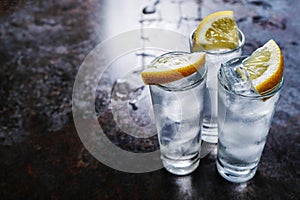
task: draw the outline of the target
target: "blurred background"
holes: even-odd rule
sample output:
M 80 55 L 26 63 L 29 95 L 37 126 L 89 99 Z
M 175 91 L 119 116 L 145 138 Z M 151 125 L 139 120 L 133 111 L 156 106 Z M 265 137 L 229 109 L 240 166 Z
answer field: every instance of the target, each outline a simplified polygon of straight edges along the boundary
M 298 58 L 300 57 L 299 44 L 300 21 L 297 16 L 300 8 L 299 0 L 273 1 L 259 0 L 97 0 L 0 0 L 0 196 L 4 199 L 71 199 L 188 199 L 300 199 L 300 128 L 299 77 L 300 71 Z M 271 38 L 275 39 L 282 49 L 285 59 L 285 83 L 262 158 L 257 175 L 249 183 L 241 185 L 230 184 L 221 178 L 217 173 L 214 165 L 215 155 L 211 154 L 202 160 L 199 169 L 189 176 L 177 177 L 169 174 L 162 169 L 154 172 L 142 174 L 131 174 L 117 171 L 100 163 L 85 149 L 77 134 L 72 115 L 72 91 L 77 71 L 87 55 L 99 44 L 113 37 L 128 31 L 150 28 L 158 28 L 175 31 L 187 37 L 195 29 L 202 18 L 213 12 L 227 9 L 234 10 L 236 22 L 246 38 L 243 54 L 249 54 Z M 137 141 L 119 132 L 111 121 L 111 103 L 110 96 L 113 85 L 108 83 L 103 90 L 98 91 L 99 122 L 103 125 L 110 139 L 122 148 L 137 152 L 158 149 L 156 137 Z

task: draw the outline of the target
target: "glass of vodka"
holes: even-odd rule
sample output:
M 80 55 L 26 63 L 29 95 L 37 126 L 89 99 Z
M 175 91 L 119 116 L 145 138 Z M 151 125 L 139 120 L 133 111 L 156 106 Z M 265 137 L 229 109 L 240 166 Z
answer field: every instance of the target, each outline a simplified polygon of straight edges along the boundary
M 163 164 L 166 170 L 177 175 L 185 175 L 191 173 L 198 167 L 200 160 L 201 138 L 201 132 L 203 117 L 204 93 L 206 86 L 206 79 L 207 69 L 204 64 L 199 70 L 192 74 L 179 80 L 166 84 L 154 85 L 150 85 L 150 90 L 154 113 L 160 148 L 161 158 Z M 161 56 L 167 56 L 173 54 L 189 54 L 186 52 L 171 52 Z
M 243 32 L 239 29 L 239 46 L 234 49 L 222 49 L 209 51 L 201 50 L 206 52 L 206 64 L 208 69 L 207 78 L 207 82 L 205 91 L 204 102 L 204 113 L 202 133 L 202 140 L 211 143 L 217 143 L 218 139 L 217 120 L 217 73 L 222 63 L 224 63 L 231 59 L 242 55 L 242 49 L 245 42 L 245 38 Z M 190 52 L 194 52 L 193 36 L 195 31 L 193 31 L 189 38 L 190 48 Z
M 240 77 L 236 71 L 237 67 L 241 66 L 243 61 L 246 57 L 244 56 L 233 59 L 222 65 L 218 73 L 218 129 L 219 135 L 217 149 L 217 169 L 220 175 L 231 182 L 241 183 L 249 180 L 255 175 L 266 141 L 275 109 L 276 104 L 278 100 L 283 83 L 283 78 L 280 84 L 267 93 L 262 95 L 255 92 L 251 83 L 250 79 L 244 80 Z

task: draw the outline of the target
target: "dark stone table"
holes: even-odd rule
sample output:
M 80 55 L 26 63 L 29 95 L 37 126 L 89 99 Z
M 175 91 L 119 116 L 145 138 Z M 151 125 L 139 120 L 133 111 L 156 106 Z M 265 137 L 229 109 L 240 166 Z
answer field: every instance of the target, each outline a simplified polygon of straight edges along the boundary
M 53 0 L 49 1 L 33 0 L 1 0 L 0 5 L 0 162 L 0 199 L 294 199 L 300 199 L 300 111 L 299 94 L 300 75 L 299 61 L 300 21 L 298 15 L 300 5 L 297 0 L 280 1 L 242 0 L 175 0 L 171 1 L 131 0 L 122 1 L 112 0 Z M 285 82 L 258 170 L 254 178 L 245 184 L 234 184 L 228 182 L 218 175 L 215 165 L 215 150 L 203 158 L 198 169 L 189 176 L 177 176 L 170 174 L 163 169 L 156 170 L 146 173 L 129 173 L 114 169 L 97 160 L 84 144 L 78 134 L 72 113 L 72 91 L 77 72 L 87 56 L 99 44 L 103 43 L 128 31 L 137 30 L 142 33 L 147 28 L 157 28 L 173 30 L 187 37 L 203 17 L 212 12 L 227 9 L 234 10 L 237 23 L 246 36 L 244 54 L 248 54 L 271 38 L 275 39 L 281 47 L 285 58 Z M 96 108 L 97 118 L 108 139 L 120 149 L 138 154 L 152 152 L 158 150 L 156 135 L 150 137 L 138 138 L 128 135 L 117 126 L 112 111 L 117 104 L 115 97 L 124 100 L 121 94 L 113 93 L 112 88 L 120 87 L 120 92 L 128 86 L 115 82 L 113 72 L 103 77 L 101 85 L 96 91 Z M 144 118 L 138 113 L 150 109 L 146 106 L 140 107 L 131 102 L 123 106 L 131 109 L 130 115 L 142 128 L 141 132 L 146 135 L 154 132 L 149 117 Z M 120 120 L 126 125 L 131 125 L 126 117 Z M 142 58 L 149 59 L 145 53 L 141 51 Z

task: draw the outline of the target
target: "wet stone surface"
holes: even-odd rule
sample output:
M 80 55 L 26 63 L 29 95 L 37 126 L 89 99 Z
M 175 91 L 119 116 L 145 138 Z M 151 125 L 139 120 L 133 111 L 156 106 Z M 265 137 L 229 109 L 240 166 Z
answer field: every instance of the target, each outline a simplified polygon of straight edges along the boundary
M 242 199 L 300 199 L 300 139 L 299 66 L 300 21 L 297 17 L 300 6 L 298 1 L 292 0 L 285 1 L 277 0 L 272 1 L 252 0 L 189 0 L 185 1 L 175 0 L 147 1 L 129 0 L 124 3 L 114 0 L 62 0 L 42 1 L 4 0 L 0 2 L 0 170 L 0 196 L 4 199 L 88 199 Z M 218 175 L 215 166 L 215 157 L 213 153 L 202 159 L 199 168 L 191 175 L 179 177 L 169 174 L 163 169 L 149 173 L 135 174 L 120 172 L 106 166 L 94 158 L 86 149 L 77 134 L 72 115 L 72 89 L 78 69 L 90 51 L 102 41 L 125 31 L 155 27 L 177 31 L 188 37 L 191 32 L 203 17 L 212 12 L 226 9 L 234 10 L 236 21 L 246 37 L 244 54 L 248 54 L 271 38 L 275 39 L 282 48 L 285 59 L 285 82 L 257 173 L 253 179 L 245 184 L 231 184 Z M 157 139 L 153 127 L 151 114 L 140 115 L 149 111 L 132 101 L 132 96 L 123 96 L 112 89 L 119 86 L 123 92 L 129 85 L 118 85 L 112 75 L 106 74 L 96 91 L 95 108 L 99 123 L 110 140 L 120 148 L 132 152 L 152 152 L 158 149 Z M 152 136 L 145 138 L 137 138 L 126 133 L 122 127 L 116 126 L 117 120 L 113 117 L 116 108 L 130 110 L 128 117 L 121 119 L 124 124 L 130 124 L 132 119 L 143 128 L 136 130 L 135 134 Z M 131 104 L 121 103 L 120 99 L 127 99 Z M 142 59 L 152 59 L 147 55 L 141 54 Z M 121 13 L 119 6 L 124 8 Z

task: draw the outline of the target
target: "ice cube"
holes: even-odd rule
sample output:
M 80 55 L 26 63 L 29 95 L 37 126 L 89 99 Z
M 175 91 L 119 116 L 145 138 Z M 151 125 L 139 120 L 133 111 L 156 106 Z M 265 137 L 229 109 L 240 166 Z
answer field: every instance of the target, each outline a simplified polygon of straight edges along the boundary
M 244 69 L 241 58 L 236 58 L 238 59 L 234 59 L 229 62 L 222 64 L 221 69 L 221 76 L 222 76 L 224 80 L 223 84 L 225 84 L 227 88 L 237 94 L 250 95 L 257 95 L 251 81 L 249 73 Z
M 243 92 L 251 90 L 251 81 L 248 74 L 246 70 L 239 66 L 234 67 L 223 64 L 222 63 L 221 71 L 223 75 L 226 80 L 227 85 L 230 90 L 236 93 L 243 93 Z M 242 76 L 240 74 L 241 72 Z

